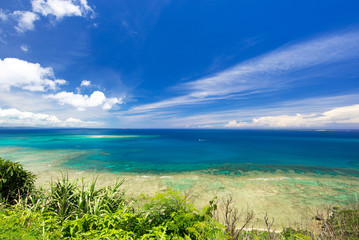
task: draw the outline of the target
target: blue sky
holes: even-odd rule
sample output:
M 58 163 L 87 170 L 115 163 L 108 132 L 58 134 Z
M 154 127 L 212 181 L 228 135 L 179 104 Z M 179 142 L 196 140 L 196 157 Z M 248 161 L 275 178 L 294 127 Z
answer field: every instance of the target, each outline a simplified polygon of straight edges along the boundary
M 359 2 L 354 0 L 298 1 L 272 1 L 254 0 L 224 1 L 118 0 L 114 1 L 86 0 L 13 0 L 0 2 L 0 126 L 149 128 L 359 128 Z

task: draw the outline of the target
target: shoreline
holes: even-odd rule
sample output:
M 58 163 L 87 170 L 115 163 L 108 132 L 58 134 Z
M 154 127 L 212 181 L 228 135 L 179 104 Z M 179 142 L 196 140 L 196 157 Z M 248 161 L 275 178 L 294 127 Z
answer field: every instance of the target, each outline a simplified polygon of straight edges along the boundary
M 163 192 L 170 188 L 189 194 L 191 203 L 200 209 L 215 197 L 219 199 L 230 195 L 234 198 L 235 206 L 240 210 L 253 210 L 257 219 L 255 228 L 261 228 L 263 218 L 266 213 L 275 220 L 274 226 L 277 228 L 307 224 L 315 217 L 316 213 L 330 205 L 336 206 L 345 205 L 355 194 L 359 195 L 359 182 L 357 177 L 324 175 L 316 176 L 312 174 L 285 173 L 281 171 L 270 173 L 262 173 L 254 171 L 247 176 L 212 175 L 198 171 L 162 175 L 156 174 L 130 174 L 101 172 L 79 171 L 73 170 L 65 171 L 55 170 L 39 173 L 35 173 L 37 177 L 36 186 L 43 186 L 46 190 L 46 185 L 53 179 L 61 178 L 62 174 L 67 173 L 70 180 L 82 180 L 87 183 L 97 176 L 97 186 L 111 185 L 118 179 L 125 179 L 122 187 L 129 197 L 136 197 L 141 194 L 152 195 L 159 192 Z

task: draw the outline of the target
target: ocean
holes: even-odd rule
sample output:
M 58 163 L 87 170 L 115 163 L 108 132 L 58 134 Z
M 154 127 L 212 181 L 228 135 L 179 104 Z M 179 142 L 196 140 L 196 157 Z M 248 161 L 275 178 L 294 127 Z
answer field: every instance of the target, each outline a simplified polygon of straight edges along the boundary
M 346 175 L 359 176 L 359 130 L 333 130 L 329 131 L 307 130 L 242 130 L 172 129 L 5 129 L 0 129 L 0 157 L 22 163 L 27 167 L 41 171 L 39 166 L 50 167 L 55 167 L 62 170 L 71 169 L 86 171 L 132 173 L 175 173 L 195 171 L 200 171 L 213 174 L 234 175 L 240 176 L 252 170 L 268 172 L 280 170 L 301 173 L 311 172 L 317 174 Z

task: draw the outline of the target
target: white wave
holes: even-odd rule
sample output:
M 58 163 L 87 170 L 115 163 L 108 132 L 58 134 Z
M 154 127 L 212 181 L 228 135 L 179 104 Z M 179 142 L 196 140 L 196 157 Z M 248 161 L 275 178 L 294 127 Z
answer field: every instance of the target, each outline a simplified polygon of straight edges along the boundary
M 291 178 L 285 177 L 280 177 L 276 178 L 262 178 L 248 179 L 250 181 L 274 181 L 290 179 Z

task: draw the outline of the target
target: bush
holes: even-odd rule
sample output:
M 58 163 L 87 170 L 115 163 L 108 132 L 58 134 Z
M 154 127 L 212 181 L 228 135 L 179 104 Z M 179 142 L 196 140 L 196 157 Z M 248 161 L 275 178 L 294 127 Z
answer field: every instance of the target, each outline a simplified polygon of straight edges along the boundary
M 285 228 L 282 232 L 281 234 L 283 238 L 283 239 L 288 240 L 298 240 L 296 239 L 305 240 L 309 240 L 314 239 L 314 237 L 312 233 L 307 230 L 296 230 L 292 228 Z
M 145 199 L 145 203 L 141 211 L 144 214 L 141 214 L 140 223 L 135 232 L 142 234 L 149 232 L 162 227 L 162 232 L 165 232 L 166 236 L 176 237 L 179 239 L 224 239 L 225 233 L 222 225 L 215 221 L 211 213 L 212 206 L 207 206 L 201 211 L 195 209 L 193 205 L 188 202 L 187 197 L 171 189 L 164 193 L 158 193 L 152 197 Z
M 332 209 L 334 210 L 332 214 L 329 219 L 324 222 L 322 229 L 322 235 L 329 239 L 359 239 L 359 209 L 343 208 L 345 209 Z
M 0 200 L 14 205 L 19 198 L 23 198 L 29 194 L 34 188 L 35 175 L 28 171 L 24 170 L 21 164 L 2 159 L 0 157 Z

